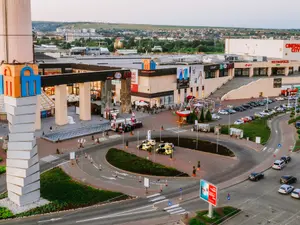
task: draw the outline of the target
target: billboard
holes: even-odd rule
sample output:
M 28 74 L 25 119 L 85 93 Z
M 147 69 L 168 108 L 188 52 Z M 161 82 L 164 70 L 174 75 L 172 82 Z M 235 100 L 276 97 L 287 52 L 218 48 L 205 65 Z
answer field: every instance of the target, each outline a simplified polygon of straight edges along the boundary
M 201 199 L 211 204 L 216 207 L 217 205 L 217 187 L 214 185 L 202 179 L 200 181 L 200 192 L 199 194 Z
M 131 84 L 138 84 L 138 70 L 131 70 Z
M 193 65 L 192 67 L 191 65 L 190 81 L 190 86 L 192 87 L 196 87 L 200 86 L 201 80 L 203 75 L 204 67 L 203 65 Z
M 177 68 L 177 89 L 184 89 L 189 87 L 189 82 L 190 76 L 189 71 L 189 67 L 179 67 L 181 68 Z

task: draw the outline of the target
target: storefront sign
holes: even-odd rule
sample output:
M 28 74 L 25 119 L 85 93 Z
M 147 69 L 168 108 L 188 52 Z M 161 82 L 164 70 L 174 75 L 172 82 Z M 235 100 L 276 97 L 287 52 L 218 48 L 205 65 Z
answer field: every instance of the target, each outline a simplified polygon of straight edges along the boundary
M 131 92 L 138 92 L 138 84 L 131 84 Z
M 131 78 L 132 77 L 131 72 L 132 71 L 126 71 L 123 76 L 123 78 Z
M 121 79 L 122 78 L 122 74 L 120 72 L 116 72 L 114 75 L 114 78 L 117 79 Z
M 245 64 L 245 67 L 251 67 L 253 65 L 251 64 Z
M 220 65 L 219 69 L 221 70 L 225 69 L 223 70 L 230 69 L 234 68 L 234 64 L 232 63 L 229 63 L 225 64 L 220 64 Z
M 218 65 L 210 65 L 204 66 L 204 71 L 214 71 L 219 69 L 220 67 L 219 63 Z
M 282 86 L 282 78 L 274 78 L 273 81 L 273 87 L 276 88 L 281 88 Z
M 131 70 L 131 84 L 138 84 L 138 70 Z
M 177 68 L 177 89 L 181 89 L 188 88 L 189 86 L 189 76 L 190 78 L 189 71 L 189 67 L 179 67 L 181 68 Z
M 271 63 L 278 64 L 285 63 L 289 63 L 289 60 L 273 60 L 275 61 L 271 61 Z
M 300 52 L 300 44 L 295 44 L 291 43 L 293 44 L 287 44 L 284 46 L 288 49 L 291 49 L 291 52 L 296 53 L 296 52 Z

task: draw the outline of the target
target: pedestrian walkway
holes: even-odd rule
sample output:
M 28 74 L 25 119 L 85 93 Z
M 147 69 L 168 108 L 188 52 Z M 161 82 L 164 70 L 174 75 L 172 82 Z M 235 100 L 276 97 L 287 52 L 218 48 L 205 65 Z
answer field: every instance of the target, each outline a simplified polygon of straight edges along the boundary
M 155 204 L 161 203 L 164 202 L 168 202 L 168 204 L 169 206 L 163 209 L 165 211 L 171 215 L 181 215 L 187 213 L 189 213 L 183 208 L 179 206 L 181 205 L 177 204 L 172 204 L 171 200 L 167 199 L 165 196 L 160 194 L 161 193 L 157 193 L 149 196 L 147 196 L 148 202 Z
M 40 159 L 41 161 L 48 162 L 49 163 L 59 159 L 59 157 L 53 155 L 49 155 L 49 156 L 44 157 Z
M 175 133 L 181 133 L 189 131 L 188 130 L 177 128 L 179 127 L 172 127 L 170 128 L 166 128 L 165 130 Z

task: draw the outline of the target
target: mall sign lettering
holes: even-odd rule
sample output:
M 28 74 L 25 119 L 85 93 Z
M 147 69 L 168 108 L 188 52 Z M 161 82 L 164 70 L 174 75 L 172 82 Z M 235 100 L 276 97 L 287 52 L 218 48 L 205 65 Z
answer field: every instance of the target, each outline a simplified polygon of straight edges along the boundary
M 288 63 L 289 63 L 289 60 L 273 60 L 275 61 L 271 61 L 271 63 L 275 64 Z
M 291 52 L 296 53 L 296 52 L 300 52 L 300 44 L 287 44 L 284 46 L 288 49 L 291 49 Z

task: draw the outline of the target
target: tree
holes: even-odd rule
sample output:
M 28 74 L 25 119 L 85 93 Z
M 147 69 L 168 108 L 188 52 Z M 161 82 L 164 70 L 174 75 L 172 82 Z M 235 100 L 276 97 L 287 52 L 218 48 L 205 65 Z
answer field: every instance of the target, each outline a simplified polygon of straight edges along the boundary
M 203 123 L 205 119 L 204 116 L 204 109 L 202 108 L 200 117 L 200 121 Z
M 212 121 L 212 116 L 210 110 L 208 109 L 206 113 L 205 119 L 207 119 L 205 120 L 209 122 Z

